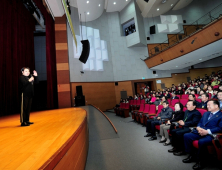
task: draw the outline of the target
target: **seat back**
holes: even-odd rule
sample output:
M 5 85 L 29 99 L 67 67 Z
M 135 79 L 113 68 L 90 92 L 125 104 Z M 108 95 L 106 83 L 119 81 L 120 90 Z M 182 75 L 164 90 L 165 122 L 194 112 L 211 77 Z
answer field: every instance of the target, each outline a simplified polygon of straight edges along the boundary
M 181 97 L 181 99 L 188 99 L 189 95 L 187 94 L 183 94 Z
M 125 109 L 129 109 L 129 105 L 130 107 L 129 103 L 125 103 Z
M 184 113 L 187 109 L 186 107 L 183 107 L 183 108 Z
M 210 100 L 212 95 L 211 93 L 208 93 L 209 97 Z
M 157 115 L 160 113 L 163 107 L 163 105 L 158 105 L 158 108 Z
M 174 107 L 177 102 L 179 102 L 179 99 L 174 99 L 171 101 L 171 105 Z
M 171 105 L 171 101 L 172 100 L 168 99 L 167 100 L 169 104 L 170 105 Z
M 172 106 L 168 106 L 174 111 L 175 111 L 175 108 Z
M 201 99 L 197 99 L 196 97 L 196 101 L 200 103 L 202 102 Z
M 132 105 L 133 101 L 134 100 L 129 100 L 129 105 Z
M 200 96 L 197 94 L 195 94 L 196 99 Z
M 213 85 L 213 90 L 216 89 L 220 88 L 219 87 L 219 85 L 215 85 L 214 87 Z
M 140 104 L 140 107 L 139 112 L 143 112 L 144 110 L 144 104 Z
M 145 99 L 142 99 L 140 102 L 140 104 L 145 104 Z
M 120 103 L 120 108 L 125 108 L 125 103 Z
M 136 101 L 136 105 L 140 105 L 140 99 L 139 99 L 137 100 Z
M 156 114 L 156 105 L 152 104 L 150 105 L 149 114 Z
M 208 111 L 205 109 L 197 108 L 197 110 L 201 113 L 202 117 L 204 113 Z
M 136 105 L 137 100 L 134 99 L 132 105 Z
M 180 99 L 181 97 L 181 95 L 175 95 Z
M 180 102 L 183 106 L 187 106 L 186 105 L 188 101 L 188 99 L 180 99 Z
M 150 105 L 151 104 L 145 104 L 144 110 L 143 113 L 149 113 Z

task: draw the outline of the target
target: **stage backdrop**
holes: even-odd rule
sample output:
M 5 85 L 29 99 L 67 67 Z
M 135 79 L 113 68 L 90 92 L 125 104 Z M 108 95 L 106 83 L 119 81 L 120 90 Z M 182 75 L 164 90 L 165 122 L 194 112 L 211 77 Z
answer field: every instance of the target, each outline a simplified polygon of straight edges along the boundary
M 35 28 L 35 22 L 33 17 L 23 5 L 21 0 L 1 0 L 0 11 L 1 11 L 0 20 L 0 116 L 12 114 L 18 112 L 20 107 L 18 89 L 18 79 L 21 75 L 20 69 L 25 66 L 29 66 L 33 71 L 34 67 L 34 39 L 33 32 Z

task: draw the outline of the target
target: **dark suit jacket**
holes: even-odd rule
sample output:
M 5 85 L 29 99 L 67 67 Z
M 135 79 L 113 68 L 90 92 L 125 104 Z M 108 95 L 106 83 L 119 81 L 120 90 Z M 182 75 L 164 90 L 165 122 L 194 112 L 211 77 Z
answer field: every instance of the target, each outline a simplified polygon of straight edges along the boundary
M 197 126 L 197 125 L 201 118 L 201 113 L 197 110 L 195 109 L 191 111 L 187 110 L 185 112 L 183 121 L 185 122 L 184 128 L 185 127 L 193 127 Z
M 222 112 L 220 111 L 217 112 L 217 113 L 212 116 L 210 120 L 208 120 L 209 116 L 211 112 L 205 112 L 203 116 L 197 126 L 202 128 L 206 130 L 208 129 L 213 133 L 217 133 L 222 132 Z M 194 129 L 194 134 L 195 132 L 197 133 L 196 129 L 195 131 Z
M 204 103 L 204 102 L 199 103 L 198 101 L 197 105 L 197 108 L 200 108 L 207 109 L 207 105 L 208 101 Z M 196 102 L 197 102 L 197 101 L 196 100 Z
M 177 96 L 173 97 L 175 98 L 172 97 L 172 99 L 178 99 L 180 98 Z

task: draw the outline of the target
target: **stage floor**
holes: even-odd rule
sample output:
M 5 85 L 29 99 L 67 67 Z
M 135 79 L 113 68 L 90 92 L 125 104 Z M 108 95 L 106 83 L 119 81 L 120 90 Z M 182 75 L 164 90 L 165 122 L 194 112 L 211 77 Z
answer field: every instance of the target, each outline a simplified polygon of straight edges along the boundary
M 23 170 L 34 169 L 38 169 L 44 164 L 69 140 L 75 134 L 78 129 L 86 119 L 87 114 L 85 110 L 80 108 L 68 108 L 64 109 L 50 110 L 48 111 L 32 112 L 30 116 L 30 121 L 35 123 L 34 124 L 26 127 L 20 127 L 20 115 L 16 115 L 4 117 L 0 117 L 0 169 L 3 170 L 7 169 L 8 170 L 20 169 Z

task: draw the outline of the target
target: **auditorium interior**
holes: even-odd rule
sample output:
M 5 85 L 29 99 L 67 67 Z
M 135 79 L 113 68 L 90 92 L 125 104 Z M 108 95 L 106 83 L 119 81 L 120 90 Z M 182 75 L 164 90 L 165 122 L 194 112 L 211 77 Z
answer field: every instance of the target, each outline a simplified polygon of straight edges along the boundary
M 153 170 L 168 169 L 172 170 L 205 169 L 218 170 L 222 168 L 222 0 L 217 0 L 1 0 L 0 4 L 0 80 L 0 170 L 96 170 L 142 170 L 149 169 Z M 23 127 L 20 121 L 23 113 L 23 92 L 21 97 L 19 89 L 19 79 L 22 75 L 25 67 L 29 67 L 31 76 L 36 76 L 33 71 L 37 71 L 38 83 L 29 82 L 33 88 L 34 96 L 32 100 L 29 125 Z

